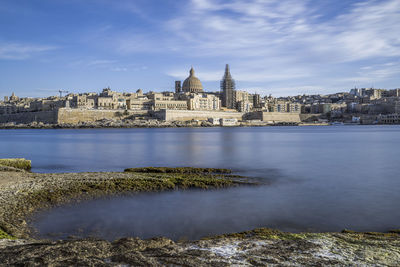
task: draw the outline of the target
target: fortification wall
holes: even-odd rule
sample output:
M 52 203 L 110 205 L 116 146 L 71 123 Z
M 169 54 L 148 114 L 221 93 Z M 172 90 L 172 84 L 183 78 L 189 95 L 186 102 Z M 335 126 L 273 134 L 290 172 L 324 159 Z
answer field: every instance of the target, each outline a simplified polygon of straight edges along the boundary
M 128 117 L 134 115 L 141 115 L 146 116 L 149 112 L 145 110 L 99 110 L 77 109 L 60 108 L 58 112 L 57 122 L 61 124 L 74 124 L 82 122 L 92 122 L 104 119 L 120 119 Z
M 49 111 L 31 112 L 27 112 L 12 114 L 6 114 L 0 115 L 0 123 L 7 123 L 11 122 L 29 124 L 27 123 L 35 122 L 52 123 L 56 123 L 57 121 L 57 110 L 53 110 L 55 111 Z
M 233 119 L 242 120 L 244 113 L 236 112 L 213 111 L 203 111 L 183 110 L 161 110 L 155 114 L 157 118 L 162 120 L 169 121 L 178 121 L 201 120 L 206 120 L 209 118 L 213 118 L 217 119 L 220 118 Z
M 271 122 L 297 122 L 301 122 L 300 119 L 300 114 L 298 113 L 294 113 L 274 112 L 262 112 L 262 121 Z

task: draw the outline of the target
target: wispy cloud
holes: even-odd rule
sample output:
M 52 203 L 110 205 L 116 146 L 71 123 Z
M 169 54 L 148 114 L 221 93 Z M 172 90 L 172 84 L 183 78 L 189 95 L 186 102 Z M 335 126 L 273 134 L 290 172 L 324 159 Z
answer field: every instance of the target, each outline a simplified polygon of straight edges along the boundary
M 236 65 L 238 73 L 235 77 L 242 80 L 263 82 L 280 80 L 284 82 L 295 79 L 299 82 L 299 86 L 310 87 L 305 85 L 310 78 L 320 82 L 322 87 L 344 84 L 350 77 L 334 75 L 329 79 L 327 71 L 338 72 L 343 64 L 361 81 L 381 80 L 398 74 L 395 62 L 383 69 L 370 71 L 363 74 L 357 73 L 359 61 L 391 61 L 400 55 L 400 14 L 400 1 L 396 0 L 375 1 L 371 0 L 352 4 L 339 14 L 328 18 L 323 18 L 325 10 L 318 9 L 314 1 L 274 0 L 267 1 L 257 0 L 214 1 L 208 0 L 192 0 L 186 8 L 187 11 L 182 16 L 171 19 L 167 24 L 167 29 L 175 35 L 175 44 L 184 55 L 195 57 L 215 57 L 228 60 Z M 216 75 L 208 74 L 206 69 L 202 75 L 203 79 L 217 79 Z M 183 76 L 177 71 L 168 71 L 170 76 Z M 355 64 L 353 70 L 348 66 Z M 299 77 L 306 78 L 301 81 Z
M 116 60 L 110 60 L 98 59 L 96 60 L 92 60 L 86 63 L 88 67 L 89 66 L 108 66 L 117 62 Z
M 19 44 L 21 43 L 2 43 L 4 44 L 0 44 L 0 59 L 15 60 L 21 60 L 26 59 L 38 54 L 56 49 L 57 47 L 53 46 L 45 45 Z
M 111 68 L 111 71 L 118 72 L 124 72 L 128 71 L 128 68 L 124 67 L 115 67 Z
M 323 11 L 314 8 L 310 5 L 310 1 L 276 0 L 265 1 L 255 0 L 216 1 L 200 0 L 192 0 L 187 8 L 188 12 L 181 16 L 170 20 L 167 26 L 169 30 L 177 35 L 181 47 L 187 47 L 182 51 L 190 52 L 195 51 L 198 56 L 211 55 L 234 55 L 242 58 L 278 55 L 296 60 L 302 60 L 307 57 L 311 60 L 325 60 L 333 63 L 353 61 L 373 57 L 383 57 L 400 56 L 400 36 L 395 33 L 400 32 L 400 1 L 396 0 L 380 1 L 367 1 L 359 4 L 355 4 L 341 14 L 325 21 L 320 20 Z
M 77 17 L 83 19 L 82 27 L 64 25 L 57 36 L 48 36 L 46 28 L 32 45 L 30 41 L 15 43 L 0 38 L 0 59 L 19 60 L 41 56 L 39 60 L 51 59 L 59 65 L 60 60 L 71 71 L 106 72 L 123 86 L 125 82 L 121 77 L 126 74 L 136 72 L 135 81 L 153 88 L 160 88 L 169 80 L 186 78 L 191 64 L 195 67 L 197 76 L 212 90 L 218 89 L 225 63 L 229 63 L 239 89 L 258 88 L 266 93 L 285 94 L 292 90 L 292 94 L 321 91 L 338 91 L 354 86 L 366 86 L 383 84 L 399 88 L 400 72 L 400 0 L 360 0 L 348 1 L 288 0 L 174 0 L 134 0 L 92 0 L 87 3 L 77 1 L 63 8 L 74 7 L 68 11 L 78 12 Z M 59 43 L 64 49 L 54 57 L 42 57 L 56 47 L 38 44 L 46 41 Z M 139 73 L 147 71 L 141 66 L 149 66 L 152 70 L 151 74 L 161 78 L 147 81 L 149 76 Z M 26 5 L 32 16 L 42 11 L 32 4 Z M 41 23 L 50 23 L 49 18 L 42 18 Z M 13 9 L 18 10 L 19 5 L 12 4 Z M 71 39 L 62 39 L 58 36 L 66 36 Z M 92 5 L 94 10 L 87 12 Z M 12 27 L 8 32 L 12 34 Z

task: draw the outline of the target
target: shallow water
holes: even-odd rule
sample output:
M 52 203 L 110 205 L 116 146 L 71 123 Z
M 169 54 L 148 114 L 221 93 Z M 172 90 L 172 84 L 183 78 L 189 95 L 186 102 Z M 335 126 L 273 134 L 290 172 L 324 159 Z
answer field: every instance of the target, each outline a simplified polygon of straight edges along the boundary
M 178 191 L 153 194 L 141 194 L 130 197 L 117 197 L 86 202 L 75 206 L 64 206 L 38 215 L 34 225 L 44 237 L 65 237 L 69 235 L 95 235 L 111 239 L 123 236 L 138 236 L 143 238 L 162 235 L 175 239 L 186 238 L 191 239 L 212 234 L 248 230 L 257 227 L 271 227 L 289 231 L 339 231 L 345 228 L 363 231 L 384 231 L 394 228 L 400 228 L 400 212 L 398 208 L 400 201 L 400 126 L 338 126 L 334 127 L 291 127 L 168 129 L 102 129 L 68 130 L 0 130 L 0 157 L 23 157 L 32 159 L 34 172 L 120 171 L 128 167 L 151 166 L 186 166 L 232 168 L 240 174 L 260 177 L 268 181 L 268 185 L 257 188 L 251 187 L 236 188 L 214 191 Z

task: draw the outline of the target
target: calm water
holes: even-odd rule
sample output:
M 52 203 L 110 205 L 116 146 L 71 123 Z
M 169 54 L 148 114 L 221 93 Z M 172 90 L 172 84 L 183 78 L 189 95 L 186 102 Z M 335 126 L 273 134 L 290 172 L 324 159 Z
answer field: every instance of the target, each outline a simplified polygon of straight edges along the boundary
M 276 127 L 254 128 L 144 129 L 32 130 L 0 130 L 0 157 L 23 157 L 32 159 L 34 172 L 120 171 L 127 167 L 150 166 L 187 166 L 232 168 L 239 173 L 263 178 L 269 185 L 258 187 L 248 187 L 211 191 L 178 191 L 155 194 L 140 194 L 129 197 L 117 197 L 86 202 L 75 206 L 63 206 L 37 216 L 34 225 L 44 237 L 65 237 L 69 235 L 95 235 L 111 239 L 126 236 L 152 237 L 162 235 L 176 239 L 185 238 L 190 239 L 212 234 L 247 230 L 257 227 L 271 227 L 289 231 L 339 231 L 345 228 L 363 231 L 384 231 L 394 228 L 400 228 L 400 159 L 400 126 L 334 126 L 328 127 Z

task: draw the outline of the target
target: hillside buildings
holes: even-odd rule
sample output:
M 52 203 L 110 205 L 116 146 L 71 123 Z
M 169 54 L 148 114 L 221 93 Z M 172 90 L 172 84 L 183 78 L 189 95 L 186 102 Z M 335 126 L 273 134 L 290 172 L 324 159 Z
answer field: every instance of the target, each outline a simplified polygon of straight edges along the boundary
M 119 92 L 106 88 L 99 93 L 84 93 L 76 94 L 70 93 L 64 96 L 55 96 L 44 98 L 21 98 L 12 93 L 11 97 L 5 97 L 4 101 L 0 101 L 0 123 L 12 121 L 23 117 L 37 118 L 38 112 L 50 112 L 60 110 L 75 110 L 79 113 L 90 112 L 98 115 L 93 115 L 93 119 L 100 119 L 109 111 L 113 114 L 141 114 L 147 114 L 147 118 L 170 119 L 217 121 L 222 118 L 227 121 L 232 120 L 256 120 L 273 123 L 280 122 L 290 122 L 297 123 L 301 121 L 305 122 L 324 121 L 359 121 L 363 123 L 398 123 L 398 114 L 400 114 L 400 89 L 355 88 L 350 91 L 326 95 L 302 95 L 287 97 L 262 96 L 237 89 L 228 64 L 226 64 L 225 69 L 220 85 L 220 91 L 209 91 L 204 89 L 200 79 L 195 76 L 195 71 L 193 67 L 189 70 L 189 75 L 183 82 L 175 80 L 175 92 L 143 92 L 140 88 L 134 92 L 126 93 Z M 20 114 L 20 116 L 11 116 L 14 114 Z

